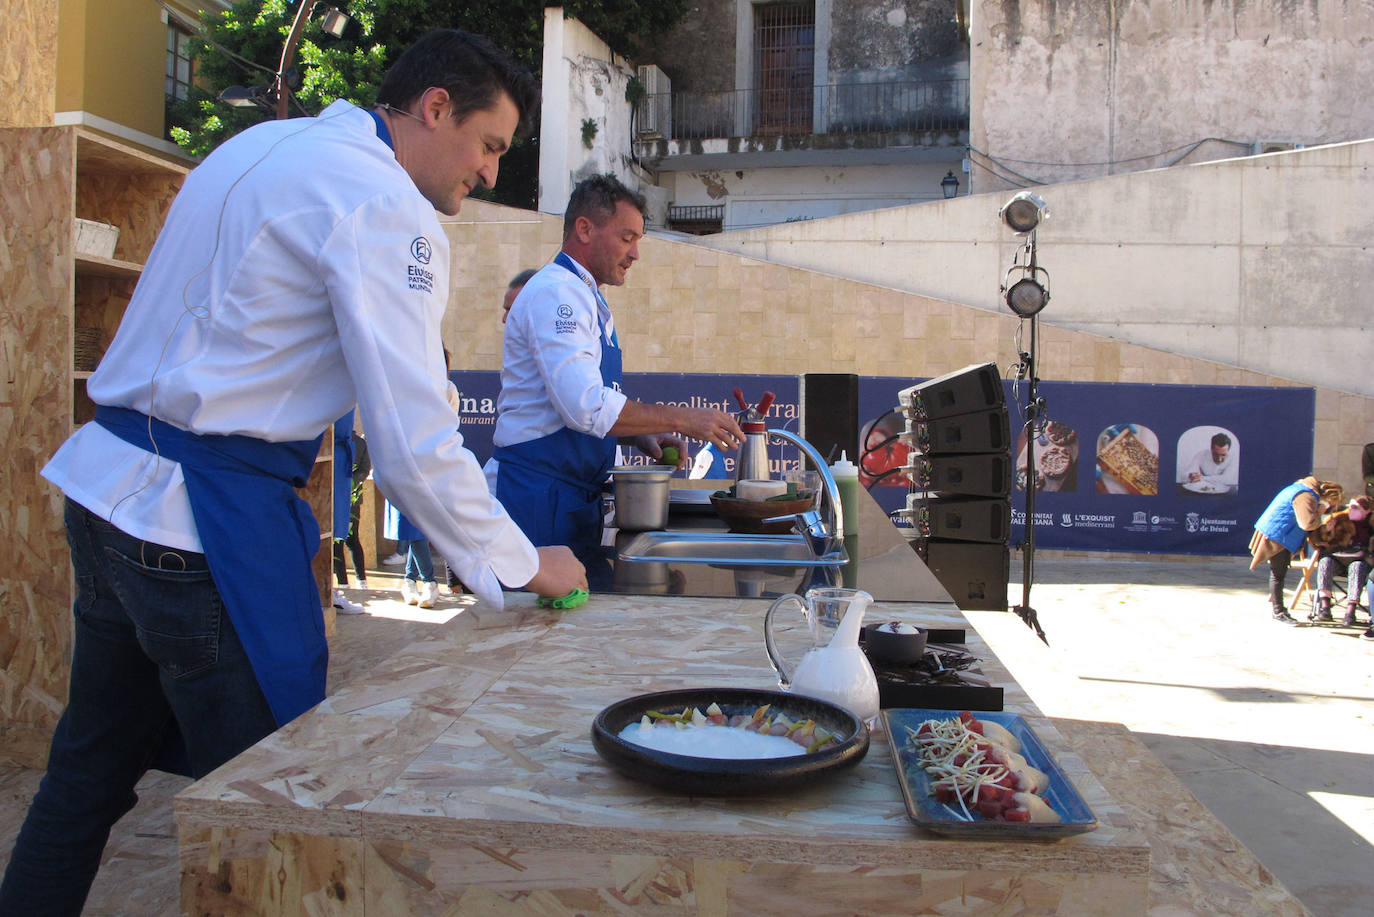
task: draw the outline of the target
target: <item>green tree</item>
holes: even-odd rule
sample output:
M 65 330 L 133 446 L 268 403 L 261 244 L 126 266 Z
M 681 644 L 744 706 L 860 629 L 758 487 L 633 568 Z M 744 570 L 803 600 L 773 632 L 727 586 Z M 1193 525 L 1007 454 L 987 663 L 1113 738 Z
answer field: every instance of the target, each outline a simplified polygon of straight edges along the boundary
M 333 0 L 358 23 L 353 33 L 337 40 L 323 32 L 319 15 L 310 17 L 297 45 L 291 117 L 314 114 L 341 97 L 363 107 L 374 104 L 377 85 L 390 62 L 417 38 L 435 27 L 461 28 L 485 36 L 507 50 L 538 76 L 542 62 L 543 0 Z M 197 81 L 188 98 L 173 109 L 172 137 L 187 153 L 200 158 L 243 128 L 274 116 L 270 111 L 234 108 L 218 100 L 219 92 L 232 85 L 263 86 L 271 85 L 298 5 L 296 0 L 239 0 L 227 12 L 207 12 L 191 49 L 197 64 Z M 633 58 L 641 44 L 638 37 L 660 34 L 678 22 L 687 10 L 689 0 L 567 0 L 564 14 L 578 19 L 620 53 Z M 537 182 L 537 143 L 533 139 L 517 142 L 503 160 L 496 193 L 479 195 L 523 207 L 534 207 Z

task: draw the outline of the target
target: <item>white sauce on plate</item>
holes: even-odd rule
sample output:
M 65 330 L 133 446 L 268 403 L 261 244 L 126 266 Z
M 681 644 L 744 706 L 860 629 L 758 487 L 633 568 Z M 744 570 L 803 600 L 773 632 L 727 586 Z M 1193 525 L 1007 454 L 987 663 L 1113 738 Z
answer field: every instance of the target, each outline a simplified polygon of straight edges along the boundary
M 628 742 L 655 750 L 687 756 L 717 759 L 754 759 L 788 757 L 806 754 L 804 747 L 783 736 L 764 735 L 741 728 L 712 725 L 680 728 L 676 726 L 646 727 L 637 721 L 627 725 L 618 736 Z

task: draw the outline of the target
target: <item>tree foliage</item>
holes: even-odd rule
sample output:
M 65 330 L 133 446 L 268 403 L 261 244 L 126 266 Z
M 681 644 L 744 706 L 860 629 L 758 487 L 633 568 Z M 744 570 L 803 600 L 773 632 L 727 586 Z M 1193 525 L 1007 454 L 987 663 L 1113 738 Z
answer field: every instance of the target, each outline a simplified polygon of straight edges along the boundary
M 312 15 L 299 39 L 294 64 L 301 82 L 293 94 L 290 117 L 315 113 L 341 97 L 361 106 L 371 106 L 384 69 L 412 42 L 435 27 L 461 28 L 487 37 L 538 75 L 542 61 L 544 0 L 332 0 L 358 23 L 353 33 L 337 40 L 323 32 L 320 15 Z M 196 82 L 188 98 L 173 109 L 172 139 L 190 154 L 199 158 L 245 127 L 274 116 L 271 111 L 233 108 L 217 100 L 220 92 L 230 86 L 266 86 L 272 84 L 298 5 L 296 0 L 239 0 L 228 11 L 205 13 L 200 34 L 192 42 L 192 56 L 197 63 Z M 654 36 L 674 26 L 686 12 L 689 0 L 566 0 L 564 14 L 579 19 L 618 52 L 633 57 L 639 45 L 638 36 Z M 529 207 L 537 174 L 537 152 L 533 141 L 518 142 L 503 161 L 499 200 Z

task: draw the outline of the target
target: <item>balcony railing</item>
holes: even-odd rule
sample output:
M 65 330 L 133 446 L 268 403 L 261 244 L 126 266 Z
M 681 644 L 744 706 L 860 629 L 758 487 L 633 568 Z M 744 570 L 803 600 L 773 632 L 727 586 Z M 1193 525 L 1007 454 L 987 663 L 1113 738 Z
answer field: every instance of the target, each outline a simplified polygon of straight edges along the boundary
M 969 120 L 969 80 L 963 79 L 928 81 L 829 84 L 811 87 L 759 89 L 701 93 L 685 92 L 646 96 L 641 107 L 638 126 L 641 136 L 655 136 L 665 139 L 701 139 L 785 135 L 966 130 Z

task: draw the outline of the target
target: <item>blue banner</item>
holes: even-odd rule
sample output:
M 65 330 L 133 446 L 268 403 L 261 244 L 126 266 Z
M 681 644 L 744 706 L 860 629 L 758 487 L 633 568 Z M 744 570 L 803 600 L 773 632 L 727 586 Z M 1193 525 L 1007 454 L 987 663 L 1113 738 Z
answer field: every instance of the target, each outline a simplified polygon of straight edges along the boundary
M 1214 555 L 1245 555 L 1253 524 L 1275 493 L 1292 481 L 1311 472 L 1316 394 L 1312 388 L 1200 386 L 1042 381 L 1037 390 L 1046 403 L 1047 419 L 1035 444 L 1035 471 L 1027 473 L 1024 422 L 1025 385 L 1004 382 L 1018 482 L 1012 496 L 1012 545 L 1024 540 L 1026 481 L 1036 483 L 1036 543 L 1039 548 Z M 628 395 L 641 401 L 738 411 L 733 389 L 739 387 L 751 406 L 768 390 L 777 396 L 768 413 L 769 427 L 799 430 L 798 376 L 626 373 L 622 385 Z M 860 481 L 889 513 L 905 506 L 909 485 L 901 471 L 911 448 L 898 437 L 906 424 L 897 404 L 898 393 L 924 378 L 860 377 Z M 490 456 L 500 375 L 495 371 L 456 371 L 449 374 L 461 394 L 460 426 L 468 446 L 483 462 Z M 770 448 L 770 469 L 775 476 L 800 465 L 794 449 L 779 445 Z M 715 457 L 709 477 L 733 479 L 736 452 Z M 625 463 L 645 463 L 646 456 L 627 453 Z M 689 466 L 703 444 L 689 443 Z
M 1280 488 L 1311 472 L 1315 418 L 1315 389 L 1306 388 L 1203 386 L 1041 381 L 1037 394 L 1045 400 L 1047 420 L 1035 442 L 1036 544 L 1039 548 L 1214 555 L 1245 555 L 1254 522 Z M 861 440 L 865 443 L 860 480 L 889 512 L 904 506 L 908 484 L 894 469 L 905 463 L 910 446 L 890 436 L 904 427 L 904 417 L 894 412 L 896 393 L 924 379 L 862 378 L 860 385 Z M 1025 384 L 1004 383 L 1017 474 L 1012 500 L 1012 545 L 1024 541 L 1026 467 Z

